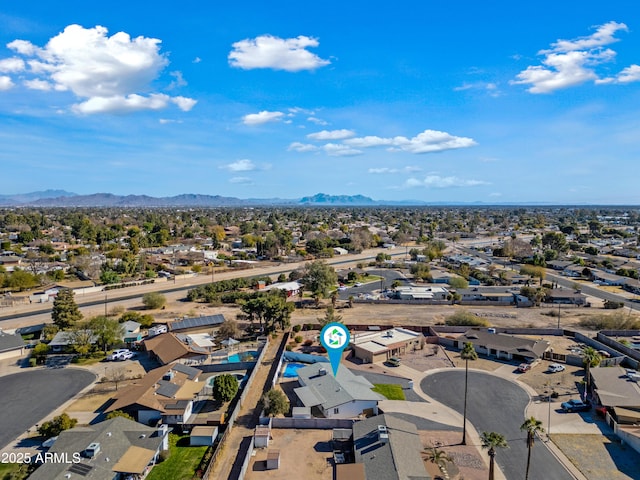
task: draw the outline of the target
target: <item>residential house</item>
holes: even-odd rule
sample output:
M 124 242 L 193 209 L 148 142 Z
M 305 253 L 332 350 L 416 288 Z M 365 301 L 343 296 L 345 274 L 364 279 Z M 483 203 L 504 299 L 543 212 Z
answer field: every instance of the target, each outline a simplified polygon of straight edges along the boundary
M 142 339 L 142 334 L 140 328 L 141 324 L 132 320 L 124 322 L 122 325 L 123 329 L 123 340 L 125 344 L 129 347 L 140 342 Z
M 162 420 L 163 423 L 171 425 L 181 425 L 187 423 L 193 411 L 194 399 L 205 387 L 205 382 L 199 382 L 201 370 L 178 363 L 174 363 L 150 371 L 142 378 L 120 390 L 111 398 L 115 401 L 104 411 L 108 413 L 117 410 L 123 411 L 131 415 L 140 423 L 149 424 Z
M 583 276 L 583 272 L 585 267 L 577 264 L 571 264 L 562 270 L 561 275 L 566 276 L 573 278 L 579 278 Z
M 143 342 L 144 347 L 151 357 L 159 361 L 161 364 L 166 365 L 175 361 L 180 361 L 181 363 L 200 362 L 206 361 L 210 353 L 210 349 L 197 346 L 192 342 L 188 336 L 169 332 L 145 339 Z
M 353 428 L 354 453 L 356 464 L 364 464 L 365 478 L 368 480 L 431 480 L 431 476 L 427 473 L 422 456 L 423 447 L 416 425 L 391 415 L 385 414 L 376 416 L 354 423 Z
M 274 283 L 263 288 L 262 290 L 267 291 L 276 289 L 285 291 L 288 298 L 289 297 L 299 295 L 301 290 L 302 286 L 299 282 L 295 281 L 291 282 Z
M 603 285 L 614 286 L 621 286 L 625 284 L 628 279 L 629 278 L 618 275 L 605 272 L 601 270 L 596 269 L 591 270 L 592 281 L 600 283 Z
M 74 338 L 75 332 L 67 331 L 59 331 L 49 343 L 49 347 L 53 353 L 61 353 L 73 347 L 75 342 Z M 87 329 L 79 332 L 77 332 L 79 334 L 85 334 L 90 336 L 90 341 L 91 345 L 95 345 L 98 340 L 97 336 L 93 335 L 92 331 Z
M 541 358 L 551 345 L 548 341 L 541 339 L 535 340 L 516 336 L 497 333 L 492 333 L 486 329 L 471 329 L 456 339 L 453 343 L 454 348 L 460 349 L 468 342 L 473 344 L 474 348 L 477 353 L 495 357 L 499 359 L 522 361 L 528 361 Z
M 363 363 L 372 363 L 386 361 L 391 357 L 401 355 L 418 348 L 424 338 L 421 333 L 402 328 L 394 328 L 385 331 L 363 332 L 354 333 L 351 337 L 351 346 L 353 347 L 354 357 L 363 361 Z
M 438 286 L 400 286 L 395 288 L 394 293 L 395 298 L 403 300 L 425 300 L 446 301 L 449 294 L 448 290 L 446 288 Z
M 5 332 L 0 329 L 0 360 L 18 357 L 23 355 L 25 347 L 25 343 L 20 334 L 10 334 Z
M 195 332 L 210 329 L 214 327 L 218 327 L 226 320 L 222 314 L 217 314 L 213 315 L 188 318 L 185 318 L 168 323 L 169 330 L 172 332 L 186 332 L 191 331 Z
M 77 427 L 61 432 L 49 451 L 60 461 L 46 461 L 29 476 L 29 480 L 61 480 L 86 478 L 92 480 L 143 479 L 157 462 L 161 451 L 168 449 L 168 428 L 164 425 L 157 429 L 142 425 L 121 416 L 89 426 Z
M 343 366 L 339 368 L 335 377 L 331 374 L 326 363 L 321 362 L 298 369 L 297 374 L 300 387 L 293 389 L 304 407 L 310 407 L 315 416 L 322 416 L 326 418 L 356 418 L 364 414 L 378 414 L 378 402 L 385 399 L 382 395 L 372 391 L 373 385 L 363 377 L 354 374 L 348 369 Z
M 581 306 L 587 303 L 585 295 L 572 289 L 554 288 L 555 289 L 548 290 L 544 300 L 546 303 L 559 304 L 567 304 Z
M 460 296 L 460 303 L 475 302 L 490 302 L 494 304 L 511 305 L 515 303 L 515 293 L 512 289 L 501 286 L 496 287 L 476 287 L 465 289 L 457 289 L 456 291 Z

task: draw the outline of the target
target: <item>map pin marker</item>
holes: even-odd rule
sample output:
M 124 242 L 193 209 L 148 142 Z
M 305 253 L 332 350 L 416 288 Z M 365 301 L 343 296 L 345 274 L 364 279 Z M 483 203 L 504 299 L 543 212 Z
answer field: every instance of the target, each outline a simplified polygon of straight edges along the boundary
M 343 350 L 348 346 L 350 338 L 350 333 L 346 326 L 340 323 L 333 322 L 324 326 L 320 334 L 320 340 L 321 344 L 327 351 L 332 368 L 334 376 L 335 377 L 337 373 L 342 355 Z

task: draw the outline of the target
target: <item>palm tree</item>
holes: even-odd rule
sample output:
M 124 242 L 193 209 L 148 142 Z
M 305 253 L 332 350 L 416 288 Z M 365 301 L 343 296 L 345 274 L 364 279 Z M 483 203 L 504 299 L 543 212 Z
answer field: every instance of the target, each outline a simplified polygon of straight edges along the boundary
M 534 445 L 535 437 L 538 434 L 544 433 L 544 429 L 542 426 L 542 421 L 539 420 L 532 416 L 530 418 L 526 419 L 524 423 L 520 426 L 520 430 L 526 431 L 527 435 L 527 444 L 528 452 L 526 469 L 525 480 L 528 480 L 529 476 L 530 463 L 531 457 L 531 451 Z
M 582 357 L 585 370 L 585 400 L 589 396 L 590 392 L 590 368 L 598 366 L 602 360 L 602 356 L 592 347 L 587 347 L 583 349 L 583 355 Z
M 463 420 L 463 430 L 462 445 L 466 445 L 466 421 L 467 401 L 468 379 L 468 364 L 469 360 L 473 361 L 477 359 L 478 357 L 473 345 L 471 342 L 466 342 L 461 352 L 461 357 L 465 362 L 465 384 L 464 397 Z
M 427 459 L 431 462 L 438 466 L 438 467 L 445 477 L 448 478 L 448 473 L 446 468 L 446 464 L 454 460 L 443 450 L 437 449 L 436 447 L 432 447 L 427 449 Z
M 503 435 L 495 432 L 483 432 L 481 436 L 482 448 L 488 448 L 488 454 L 490 458 L 489 476 L 489 480 L 494 480 L 494 460 L 496 453 L 496 448 L 508 448 L 507 441 Z

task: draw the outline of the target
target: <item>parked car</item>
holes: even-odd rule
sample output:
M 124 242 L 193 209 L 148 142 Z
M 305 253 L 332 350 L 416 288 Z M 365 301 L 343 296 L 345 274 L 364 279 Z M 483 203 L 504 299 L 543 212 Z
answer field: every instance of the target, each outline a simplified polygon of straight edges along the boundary
M 400 366 L 401 362 L 400 358 L 396 357 L 391 357 L 385 362 L 390 366 L 391 366 L 395 367 Z
M 532 368 L 540 363 L 540 359 L 534 359 L 532 360 L 527 362 L 521 363 L 518 367 L 518 371 L 523 372 L 523 373 L 530 370 Z
M 116 361 L 121 359 L 120 357 L 125 354 L 132 353 L 129 349 L 118 349 L 116 350 L 115 350 L 109 355 L 106 358 L 107 361 Z
M 565 366 L 560 364 L 554 363 L 553 363 L 549 365 L 548 370 L 550 373 L 554 373 L 561 372 L 565 370 Z
M 137 353 L 129 351 L 127 352 L 122 353 L 118 356 L 118 360 L 121 361 L 123 361 L 131 359 L 135 357 Z
M 590 405 L 586 403 L 579 399 L 570 399 L 570 400 L 561 404 L 561 408 L 566 412 L 575 412 L 586 411 L 590 410 Z

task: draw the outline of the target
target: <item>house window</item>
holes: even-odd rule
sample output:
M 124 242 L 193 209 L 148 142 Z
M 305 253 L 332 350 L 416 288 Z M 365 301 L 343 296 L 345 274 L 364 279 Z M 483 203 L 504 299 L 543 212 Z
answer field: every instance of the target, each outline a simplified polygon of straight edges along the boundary
M 339 414 L 339 408 L 334 408 L 333 413 L 334 414 Z

